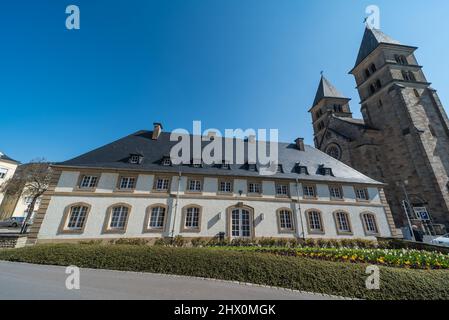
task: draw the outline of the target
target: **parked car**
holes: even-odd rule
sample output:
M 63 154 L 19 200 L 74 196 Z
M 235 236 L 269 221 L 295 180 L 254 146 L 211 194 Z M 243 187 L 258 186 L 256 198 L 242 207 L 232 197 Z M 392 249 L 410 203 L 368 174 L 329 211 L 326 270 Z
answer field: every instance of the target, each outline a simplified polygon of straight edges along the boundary
M 449 246 L 449 234 L 445 234 L 447 235 L 444 235 L 432 240 L 431 243 L 437 245 Z
M 0 227 L 7 228 L 16 228 L 21 227 L 24 222 L 24 218 L 22 217 L 12 217 L 5 220 L 1 221 L 0 222 Z

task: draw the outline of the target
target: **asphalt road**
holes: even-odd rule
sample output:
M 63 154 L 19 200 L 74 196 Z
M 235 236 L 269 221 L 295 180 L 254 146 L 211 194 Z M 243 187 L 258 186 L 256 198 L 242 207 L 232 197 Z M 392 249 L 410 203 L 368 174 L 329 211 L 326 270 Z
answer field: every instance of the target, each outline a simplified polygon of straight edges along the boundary
M 84 300 L 97 299 L 106 299 L 110 300 L 121 299 L 180 300 L 322 300 L 331 298 L 324 296 L 272 288 L 268 288 L 234 283 L 183 277 L 126 272 L 84 269 L 80 269 L 80 290 L 67 290 L 66 285 L 67 276 L 65 267 L 47 266 L 5 262 L 0 262 L 0 299 L 21 299 L 25 300 L 42 299 L 46 300 L 53 299 L 80 299 Z

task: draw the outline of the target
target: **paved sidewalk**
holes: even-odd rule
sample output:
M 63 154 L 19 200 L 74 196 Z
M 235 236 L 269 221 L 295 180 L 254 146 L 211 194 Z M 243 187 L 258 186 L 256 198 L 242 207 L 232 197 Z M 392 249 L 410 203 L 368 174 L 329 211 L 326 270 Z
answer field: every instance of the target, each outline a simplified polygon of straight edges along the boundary
M 205 280 L 196 278 L 127 272 L 85 269 L 80 269 L 80 290 L 67 290 L 65 286 L 67 275 L 64 267 L 35 265 L 0 261 L 0 299 L 128 299 L 205 300 L 319 300 L 331 299 L 331 297 L 281 289 L 264 287 L 212 280 Z

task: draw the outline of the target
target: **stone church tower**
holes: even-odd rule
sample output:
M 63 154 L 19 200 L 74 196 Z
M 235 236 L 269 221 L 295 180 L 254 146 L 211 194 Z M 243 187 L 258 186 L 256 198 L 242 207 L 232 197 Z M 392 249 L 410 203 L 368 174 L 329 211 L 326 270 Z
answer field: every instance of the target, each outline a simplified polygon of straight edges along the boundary
M 407 221 L 401 201 L 408 199 L 413 208 L 426 208 L 430 214 L 434 224 L 442 224 L 449 228 L 449 120 L 435 90 L 431 88 L 414 54 L 416 47 L 401 44 L 378 30 L 366 28 L 355 66 L 350 72 L 355 78 L 361 101 L 361 112 L 364 119 L 354 119 L 349 108 L 349 99 L 345 97 L 325 78 L 321 78 L 315 100 L 311 109 L 316 147 L 375 179 L 386 183 L 385 193 L 398 226 L 407 226 Z

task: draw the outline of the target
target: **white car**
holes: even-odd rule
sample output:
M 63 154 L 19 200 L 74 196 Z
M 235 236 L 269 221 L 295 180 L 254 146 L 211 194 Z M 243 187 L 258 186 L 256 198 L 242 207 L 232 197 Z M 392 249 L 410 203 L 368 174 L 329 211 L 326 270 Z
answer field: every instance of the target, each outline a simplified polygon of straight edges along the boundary
M 449 234 L 446 234 L 446 235 L 438 237 L 438 238 L 432 240 L 431 243 L 436 245 L 449 246 Z

